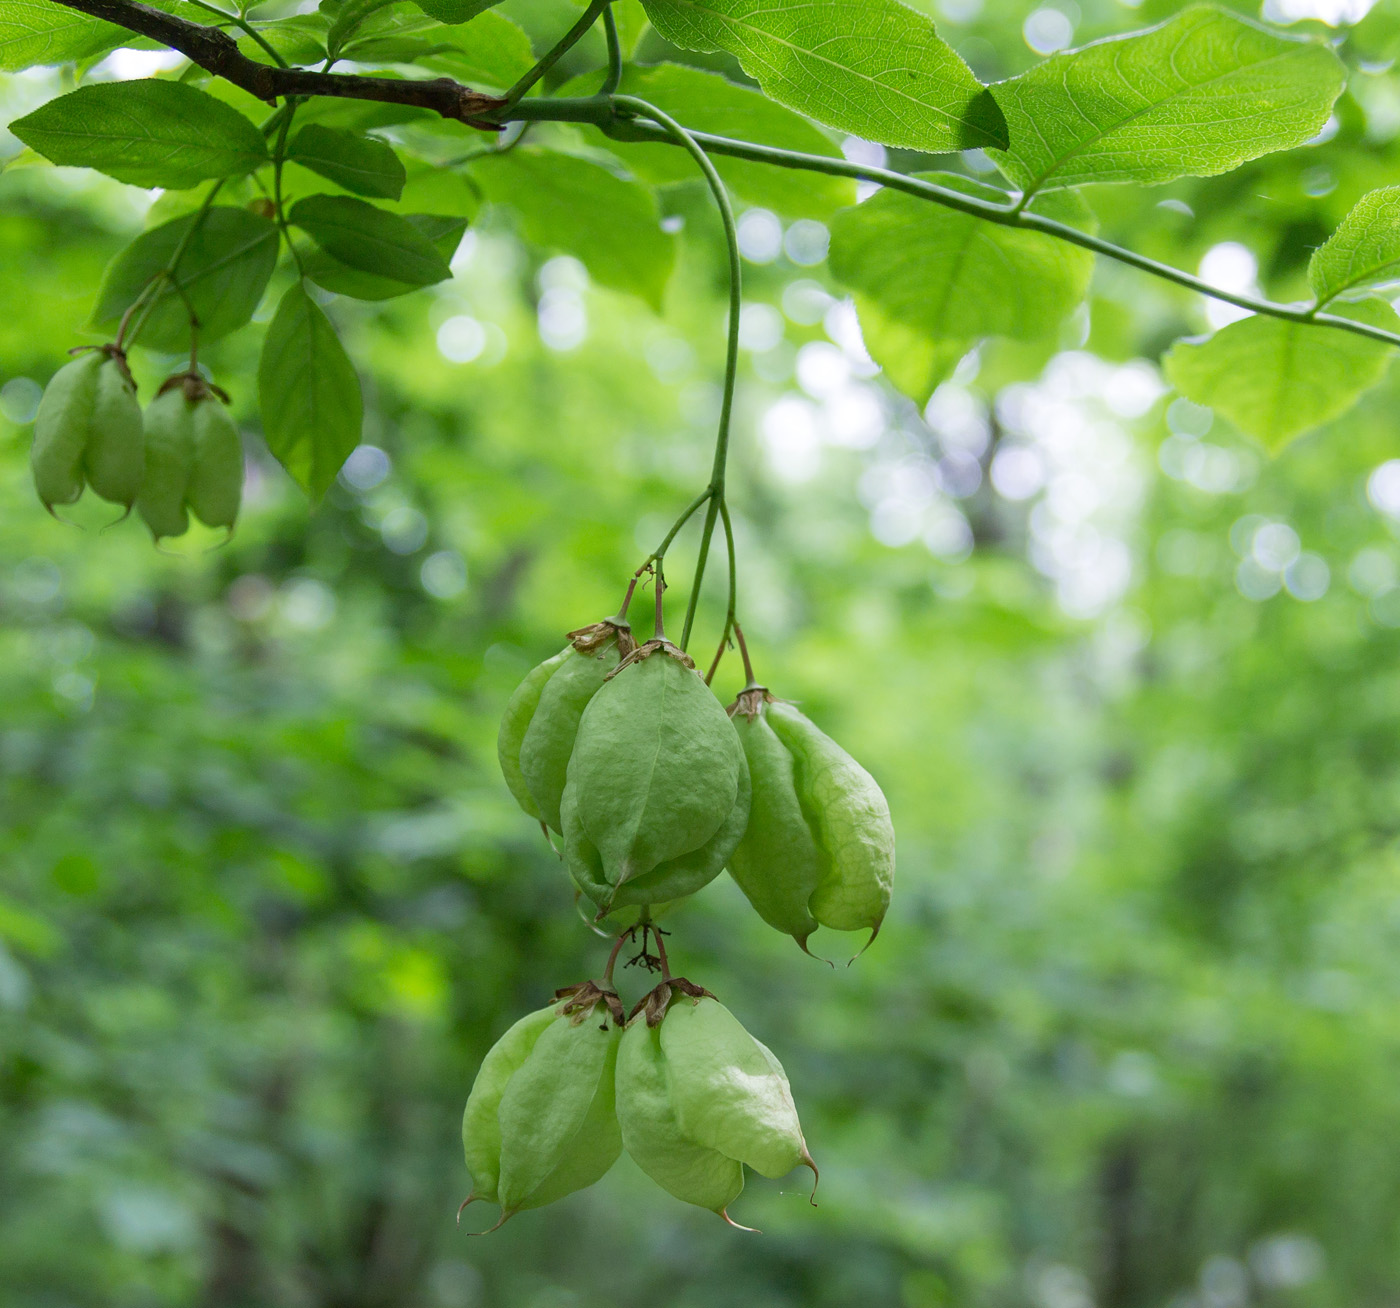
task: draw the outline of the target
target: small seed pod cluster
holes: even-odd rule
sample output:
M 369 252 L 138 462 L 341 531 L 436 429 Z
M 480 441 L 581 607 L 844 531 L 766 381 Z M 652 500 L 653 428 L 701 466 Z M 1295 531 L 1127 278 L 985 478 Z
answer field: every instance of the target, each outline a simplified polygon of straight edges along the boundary
M 185 534 L 191 513 L 206 526 L 233 529 L 240 508 L 243 480 L 243 453 L 238 430 L 227 410 L 227 396 L 193 370 L 168 378 L 143 414 L 125 356 L 116 345 L 85 352 L 56 372 L 45 391 L 36 414 L 31 466 L 37 493 L 47 509 L 76 502 L 86 486 L 101 498 L 139 512 L 156 541 Z
M 744 1187 L 745 1166 L 773 1178 L 811 1162 L 783 1067 L 707 989 L 670 973 L 658 914 L 703 888 L 726 867 L 764 921 L 792 937 L 805 952 L 816 928 L 878 933 L 891 900 L 895 839 L 887 803 L 873 777 L 803 714 L 755 682 L 744 651 L 748 683 L 726 711 L 685 652 L 663 636 L 658 592 L 656 635 L 638 645 L 623 613 L 570 633 L 565 648 L 532 670 L 511 697 L 498 736 L 498 756 L 508 787 L 523 811 L 561 839 L 560 855 L 592 922 L 620 932 L 602 979 L 559 992 L 560 1004 L 518 1021 L 486 1056 L 467 1105 L 463 1133 L 474 1198 L 498 1202 L 502 1219 L 593 1183 L 624 1148 L 644 1172 L 675 1197 L 724 1216 Z M 641 960 L 663 977 L 624 1020 L 612 973 L 622 945 L 640 938 Z
M 557 991 L 556 1004 L 518 1020 L 484 1058 L 464 1111 L 462 1136 L 473 1188 L 462 1207 L 481 1199 L 497 1204 L 501 1214 L 492 1231 L 520 1210 L 542 1206 L 595 1183 L 609 1170 L 624 1148 L 646 1174 L 677 1198 L 715 1212 L 735 1226 L 726 1209 L 743 1190 L 745 1165 L 769 1177 L 780 1177 L 801 1164 L 817 1170 L 806 1145 L 782 1065 L 709 992 L 683 978 L 667 977 L 638 1004 L 627 1020 L 609 978 Z

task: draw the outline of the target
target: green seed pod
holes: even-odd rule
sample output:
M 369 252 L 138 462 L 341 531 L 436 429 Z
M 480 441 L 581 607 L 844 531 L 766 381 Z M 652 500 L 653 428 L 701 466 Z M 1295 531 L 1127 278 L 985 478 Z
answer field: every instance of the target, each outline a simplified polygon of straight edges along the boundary
M 467 1203 L 482 1199 L 501 1205 L 501 1224 L 519 1210 L 542 1206 L 595 1182 L 609 1169 L 622 1150 L 615 1110 L 614 1077 L 623 1013 L 615 992 L 589 982 L 557 993 L 555 1006 L 530 1014 L 512 1026 L 485 1057 L 464 1110 L 462 1131 L 465 1157 L 474 1182 Z
M 145 476 L 137 506 L 156 540 L 185 534 L 190 509 L 205 526 L 233 528 L 241 500 L 243 473 L 242 449 L 236 426 L 221 404 L 227 397 L 196 373 L 185 373 L 168 378 L 147 410 Z
M 205 526 L 213 528 L 223 527 L 232 532 L 241 504 L 244 475 L 243 449 L 237 426 L 225 405 L 212 395 L 207 393 L 195 401 L 193 408 L 193 464 L 187 495 L 189 508 Z
M 704 989 L 677 977 L 655 988 L 627 1025 L 618 1055 L 616 1105 L 624 1145 L 638 1166 L 675 1197 L 713 1211 L 728 1220 L 727 1208 L 743 1189 L 745 1164 L 769 1178 L 781 1176 L 800 1164 L 816 1169 L 805 1143 L 785 1073 L 769 1050 L 747 1033 L 729 1011 Z
M 181 536 L 188 530 L 187 495 L 194 459 L 194 434 L 193 407 L 180 387 L 161 391 L 147 408 L 145 416 L 146 445 L 144 478 L 137 504 L 139 512 L 157 542 L 163 538 Z
M 498 735 L 498 759 L 509 789 L 524 813 L 561 832 L 560 804 L 570 755 L 583 709 L 621 659 L 635 648 L 629 625 L 617 619 L 609 619 L 569 633 L 570 645 L 532 670 L 515 690 L 507 704 Z
M 85 354 L 62 367 L 49 382 L 36 414 L 31 463 L 37 491 L 46 508 L 77 501 L 86 482 L 101 497 L 129 508 L 139 491 L 143 468 L 143 419 L 124 356 L 112 346 Z
M 742 835 L 749 811 L 748 769 L 734 728 L 686 655 L 662 639 L 643 645 L 590 701 L 582 717 L 569 764 L 562 808 L 565 857 L 577 885 L 606 913 L 618 907 L 677 899 L 695 892 L 717 875 Z
M 752 687 L 743 692 L 730 710 L 750 768 L 753 793 L 749 826 L 729 861 L 729 871 L 765 922 L 790 935 L 806 951 L 808 938 L 819 925 L 839 931 L 869 929 L 874 941 L 891 900 L 895 842 L 887 803 L 875 779 L 792 705 L 774 699 L 764 687 Z

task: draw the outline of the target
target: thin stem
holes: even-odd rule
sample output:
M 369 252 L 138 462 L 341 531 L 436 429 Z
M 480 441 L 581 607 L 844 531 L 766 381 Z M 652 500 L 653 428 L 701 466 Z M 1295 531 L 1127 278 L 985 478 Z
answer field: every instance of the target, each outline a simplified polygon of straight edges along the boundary
M 608 69 L 604 82 L 598 93 L 603 96 L 612 96 L 617 90 L 622 76 L 622 59 L 620 43 L 615 16 L 610 2 L 604 9 L 603 16 L 604 29 L 607 43 Z
M 740 316 L 742 297 L 742 276 L 736 224 L 728 193 L 712 162 L 693 136 L 665 113 L 644 101 L 632 96 L 613 96 L 613 105 L 653 120 L 690 153 L 709 184 L 723 223 L 729 259 L 729 294 L 727 348 L 721 407 L 709 488 L 710 495 L 700 541 L 695 572 L 687 607 L 680 644 L 681 650 L 687 648 L 694 622 L 715 524 L 724 498 L 727 457 L 738 362 Z
M 740 624 L 736 621 L 734 625 L 734 632 L 739 648 L 743 662 L 747 685 L 752 686 L 759 684 L 754 674 L 747 645 Z
M 1400 335 L 1358 320 L 1318 312 L 1315 305 L 1282 304 L 1216 287 L 1198 277 L 1029 210 L 1018 212 L 1016 202 L 1001 204 L 972 197 L 928 181 L 889 170 L 692 131 L 692 140 L 708 153 L 794 169 L 870 181 L 1000 225 L 1041 232 L 1202 294 L 1254 312 L 1288 321 L 1329 326 L 1394 345 L 1400 345 Z M 638 123 L 619 124 L 599 123 L 605 132 L 620 139 L 666 141 L 666 135 Z
M 721 498 L 720 505 L 721 520 L 724 528 L 727 548 L 729 589 L 725 622 L 717 652 L 705 679 L 707 685 L 711 684 L 724 654 L 729 645 L 731 631 L 737 626 L 736 610 L 737 596 L 737 573 L 733 530 L 726 501 Z
M 190 319 L 193 352 L 198 320 L 187 292 L 176 276 L 179 264 L 193 238 L 202 226 L 213 203 L 224 183 L 222 178 L 212 186 L 194 215 L 190 225 L 177 244 L 164 268 L 152 276 L 146 287 L 124 316 L 118 332 L 117 344 L 121 345 L 126 337 L 128 318 L 138 303 L 145 299 L 144 307 L 130 332 L 130 342 L 135 344 L 160 298 L 158 288 L 162 281 L 169 281 L 184 303 Z M 156 291 L 146 300 L 147 292 Z
M 654 639 L 664 639 L 663 597 L 666 587 L 662 562 L 658 559 L 655 566 L 655 614 Z
M 659 564 L 664 558 L 667 550 L 675 537 L 697 510 L 711 498 L 713 491 L 709 487 L 691 502 L 674 523 L 661 543 L 636 571 L 635 576 L 639 577 L 654 564 Z
M 204 0 L 189 0 L 190 4 L 220 17 L 241 29 L 272 58 L 279 67 L 288 69 L 289 65 L 278 52 L 255 28 L 244 16 L 231 14 Z
M 591 0 L 590 4 L 571 29 L 523 76 L 506 92 L 505 102 L 507 108 L 514 106 L 554 65 L 560 58 L 582 38 L 608 7 L 610 0 Z
M 653 923 L 648 923 L 644 928 L 644 932 L 649 929 L 656 945 L 661 966 L 661 974 L 663 983 L 672 979 L 665 947 L 662 937 L 664 933 Z
M 625 942 L 634 937 L 637 928 L 633 926 L 620 934 L 609 955 L 603 975 L 603 981 L 612 983 L 616 961 Z
M 274 151 L 273 170 L 273 197 L 277 225 L 301 275 L 305 273 L 300 254 L 292 240 L 284 209 L 282 187 L 282 178 L 288 134 L 298 106 L 298 101 L 287 101 L 279 128 L 278 137 Z
M 620 623 L 625 620 L 635 590 L 639 580 L 639 573 L 630 579 L 622 604 L 615 616 L 615 620 Z

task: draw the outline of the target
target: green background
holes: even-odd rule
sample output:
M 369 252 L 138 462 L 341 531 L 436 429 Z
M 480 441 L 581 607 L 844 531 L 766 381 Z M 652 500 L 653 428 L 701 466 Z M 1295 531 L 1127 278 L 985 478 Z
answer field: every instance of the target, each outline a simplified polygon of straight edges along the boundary
M 510 689 L 571 630 L 615 610 L 627 577 L 707 477 L 721 366 L 724 270 L 717 226 L 693 183 L 662 191 L 679 249 L 662 309 L 590 284 L 579 265 L 523 240 L 507 204 L 484 208 L 458 257 L 456 281 L 386 304 L 328 303 L 366 385 L 366 445 L 319 506 L 310 509 L 255 436 L 256 329 L 223 340 L 206 356 L 248 434 L 250 480 L 242 525 L 226 547 L 212 533 L 167 556 L 95 503 L 53 523 L 35 501 L 25 463 L 37 390 L 79 341 L 104 264 L 141 228 L 148 195 L 74 170 L 16 166 L 0 180 L 0 1306 L 264 1305 L 411 1308 L 890 1304 L 1078 1308 L 1390 1305 L 1400 1293 L 1400 964 L 1400 495 L 1393 381 L 1274 460 L 1210 411 L 1172 402 L 1156 364 L 1173 337 L 1207 326 L 1200 299 L 1101 261 L 1089 307 L 1049 341 L 983 347 L 921 413 L 873 375 L 804 225 L 767 259 L 764 214 L 747 217 L 746 328 L 731 477 L 745 622 L 761 677 L 849 748 L 887 789 L 900 842 L 895 902 L 877 945 L 847 969 L 856 941 L 813 938 L 829 969 L 765 927 L 724 877 L 668 921 L 677 969 L 713 990 L 785 1063 L 822 1178 L 815 1210 L 802 1177 L 751 1182 L 734 1215 L 766 1234 L 744 1236 L 658 1192 L 625 1158 L 599 1186 L 474 1240 L 452 1218 L 468 1187 L 456 1132 L 479 1058 L 513 1019 L 600 968 L 607 947 L 576 916 L 566 874 L 497 774 L 494 729 Z M 1274 298 L 1302 296 L 1307 256 L 1362 192 L 1397 177 L 1400 86 L 1387 64 L 1395 36 L 1377 10 L 1348 47 L 1366 56 L 1326 141 L 1209 181 L 1087 191 L 1108 237 L 1190 270 L 1226 241 L 1246 245 Z M 984 79 L 1029 66 L 1025 4 L 958 0 L 939 25 Z M 1077 42 L 1166 16 L 1088 1 L 1059 10 Z M 0 80 L 7 122 L 61 89 L 55 72 Z M 707 661 L 723 614 L 723 567 L 708 580 L 694 652 Z M 507 8 L 547 45 L 569 6 L 521 0 Z M 892 153 L 896 167 L 985 170 L 982 159 Z M 558 72 L 586 73 L 602 54 L 590 37 Z M 137 357 L 144 395 L 174 360 Z M 673 556 L 678 619 L 690 536 Z M 725 697 L 741 683 L 732 657 L 716 682 Z

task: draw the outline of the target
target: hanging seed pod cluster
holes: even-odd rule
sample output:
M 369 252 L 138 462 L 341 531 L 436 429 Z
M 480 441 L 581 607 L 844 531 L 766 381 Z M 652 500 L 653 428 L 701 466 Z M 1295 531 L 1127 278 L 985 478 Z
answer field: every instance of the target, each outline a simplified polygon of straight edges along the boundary
M 727 624 L 740 641 L 749 683 L 726 710 L 686 653 L 663 634 L 659 569 L 656 632 L 639 645 L 623 612 L 570 633 L 565 648 L 529 672 L 505 707 L 497 748 L 506 783 L 522 810 L 554 839 L 587 920 L 618 935 L 601 977 L 558 992 L 555 1004 L 519 1020 L 491 1049 L 481 1066 L 463 1117 L 463 1141 L 475 1199 L 498 1204 L 501 1221 L 598 1181 L 624 1149 L 645 1173 L 676 1198 L 724 1216 L 744 1187 L 745 1167 L 774 1178 L 812 1162 L 783 1066 L 705 987 L 672 973 L 657 916 L 728 870 L 761 917 L 804 948 L 817 928 L 877 934 L 891 899 L 895 841 L 887 804 L 874 778 L 805 716 L 755 682 L 738 624 Z M 627 1011 L 613 981 L 619 953 L 630 943 L 641 946 L 635 961 L 661 972 L 660 982 Z
M 156 541 L 186 534 L 191 514 L 207 527 L 233 530 L 241 503 L 244 473 L 243 450 L 239 432 L 227 410 L 228 397 L 193 368 L 166 379 L 143 413 L 124 351 L 116 344 L 86 350 L 52 376 L 36 412 L 31 468 L 37 492 L 46 509 L 75 503 L 86 489 L 130 512 L 134 505 Z

